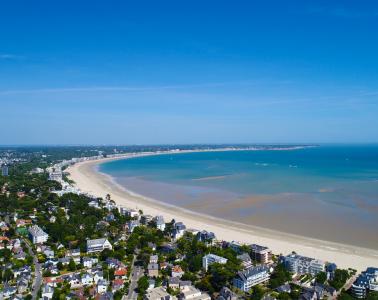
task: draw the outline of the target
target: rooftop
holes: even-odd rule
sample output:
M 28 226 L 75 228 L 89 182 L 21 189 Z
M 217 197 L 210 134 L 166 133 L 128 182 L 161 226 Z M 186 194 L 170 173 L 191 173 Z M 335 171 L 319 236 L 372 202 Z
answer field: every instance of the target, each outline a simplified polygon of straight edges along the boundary
M 242 271 L 240 271 L 239 270 L 238 275 L 241 279 L 245 280 L 250 277 L 263 272 L 269 272 L 269 267 L 265 265 L 260 265 L 258 266 L 253 266 Z

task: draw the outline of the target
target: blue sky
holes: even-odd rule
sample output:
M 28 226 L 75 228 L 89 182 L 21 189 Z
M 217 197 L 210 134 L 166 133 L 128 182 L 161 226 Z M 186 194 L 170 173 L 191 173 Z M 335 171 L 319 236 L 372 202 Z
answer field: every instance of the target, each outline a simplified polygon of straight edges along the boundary
M 0 144 L 147 144 L 170 143 L 235 143 L 374 142 L 378 141 L 378 3 L 374 1 L 176 1 L 15 1 L 3 1 L 0 6 Z

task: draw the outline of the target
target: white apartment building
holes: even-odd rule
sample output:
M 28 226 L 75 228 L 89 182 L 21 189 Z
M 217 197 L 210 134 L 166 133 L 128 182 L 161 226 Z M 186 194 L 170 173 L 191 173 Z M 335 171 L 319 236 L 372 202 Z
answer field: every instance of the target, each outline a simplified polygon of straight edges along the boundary
M 162 230 L 160 231 L 164 231 L 165 229 L 165 225 L 166 227 L 163 216 L 157 216 L 156 219 L 156 225 L 157 229 Z
M 206 271 L 208 270 L 208 266 L 214 263 L 226 264 L 228 260 L 225 258 L 218 256 L 214 254 L 206 254 L 202 259 L 202 265 L 204 270 Z
M 290 254 L 283 258 L 283 261 L 286 268 L 291 272 L 295 274 L 310 274 L 314 276 L 320 272 L 325 271 L 325 262 L 321 260 L 316 259 L 303 256 L 296 254 Z
M 87 240 L 87 253 L 101 252 L 102 251 L 105 249 L 107 249 L 112 250 L 112 246 L 110 242 L 105 238 L 99 238 L 101 239 Z
M 28 228 L 29 236 L 33 243 L 34 244 L 41 244 L 45 243 L 48 239 L 48 234 L 41 229 L 38 225 L 33 225 Z
M 270 276 L 269 267 L 265 265 L 261 265 L 257 266 L 252 266 L 249 268 L 242 271 L 238 272 L 237 276 L 233 281 L 233 285 L 237 288 L 245 292 L 249 291 L 252 287 L 256 285 L 264 282 L 269 280 Z

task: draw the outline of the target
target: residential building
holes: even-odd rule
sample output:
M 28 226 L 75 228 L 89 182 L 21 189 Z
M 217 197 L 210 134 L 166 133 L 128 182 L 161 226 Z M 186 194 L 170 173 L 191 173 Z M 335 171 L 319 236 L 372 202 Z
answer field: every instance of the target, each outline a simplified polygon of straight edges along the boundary
M 137 220 L 130 220 L 127 224 L 128 232 L 131 233 L 132 233 L 135 228 L 140 225 L 139 221 Z
M 106 259 L 106 263 L 109 269 L 110 268 L 117 268 L 122 267 L 124 266 L 122 262 L 115 258 L 109 257 L 107 258 Z
M 82 263 L 85 268 L 92 268 L 93 263 L 92 262 L 92 258 L 88 257 L 83 257 L 82 259 Z
M 352 295 L 356 298 L 366 298 L 367 295 L 369 291 L 374 291 L 378 292 L 378 268 L 369 267 L 367 270 L 361 273 L 353 284 L 351 288 Z
M 164 231 L 165 229 L 166 224 L 165 223 L 163 216 L 157 216 L 155 220 L 157 229 L 162 230 L 160 231 Z
M 284 284 L 276 288 L 275 290 L 280 293 L 291 293 L 291 288 L 290 284 L 286 283 L 288 284 Z
M 62 181 L 63 177 L 63 173 L 60 171 L 54 171 L 49 173 L 49 180 L 54 181 Z
M 214 263 L 225 264 L 227 263 L 227 259 L 216 255 L 214 254 L 206 254 L 202 259 L 202 265 L 204 270 L 206 271 L 208 270 L 208 266 Z
M 48 248 L 45 248 L 43 252 L 46 256 L 48 258 L 54 258 L 55 253 L 54 252 L 50 247 L 46 247 Z
M 168 286 L 172 289 L 179 289 L 180 285 L 180 279 L 177 277 L 170 277 L 168 281 Z
M 198 232 L 196 236 L 198 240 L 206 244 L 211 245 L 215 239 L 215 234 L 213 232 L 209 232 L 205 230 Z
M 139 216 L 139 212 L 133 209 L 123 208 L 125 207 L 120 207 L 120 213 L 125 215 L 131 218 L 138 218 Z
M 91 274 L 87 273 L 86 273 L 82 275 L 81 278 L 81 283 L 84 285 L 92 285 L 93 283 L 93 276 Z
M 222 287 L 222 289 L 221 289 L 218 297 L 217 300 L 238 300 L 238 296 L 227 287 Z
M 157 287 L 147 291 L 146 295 L 144 297 L 145 300 L 177 300 L 177 297 L 173 296 L 172 296 L 162 287 Z
M 25 278 L 20 278 L 17 282 L 17 291 L 19 294 L 23 294 L 23 293 L 27 292 L 29 284 L 29 281 Z
M 8 176 L 9 174 L 9 170 L 7 165 L 3 165 L 1 168 L 2 172 L 2 176 Z
M 29 236 L 33 244 L 41 244 L 45 243 L 48 239 L 48 234 L 41 229 L 38 225 L 32 225 L 34 226 L 30 226 L 28 229 Z
M 262 246 L 256 244 L 252 244 L 251 246 L 250 244 L 251 252 L 251 258 L 256 261 L 262 264 L 268 264 L 272 262 L 272 252 L 268 247 Z
M 76 249 L 72 249 L 68 251 L 67 252 L 66 256 L 71 257 L 80 257 L 81 253 L 80 254 L 80 249 L 78 248 Z
M 211 300 L 211 297 L 206 293 L 201 292 L 201 291 L 193 286 L 189 285 L 191 286 L 185 286 L 181 291 L 179 298 L 182 299 L 187 300 L 185 299 L 198 300 Z
M 172 277 L 176 277 L 180 278 L 184 275 L 184 271 L 182 270 L 181 266 L 177 265 L 175 266 L 173 266 L 171 270 L 171 275 Z
M 269 280 L 270 276 L 270 270 L 268 266 L 266 265 L 260 265 L 258 266 L 253 266 L 249 268 L 242 271 L 239 271 L 236 277 L 233 281 L 233 285 L 237 288 L 245 292 L 247 292 L 254 286 Z
M 96 271 L 93 277 L 94 282 L 97 284 L 99 281 L 104 279 L 103 275 L 103 271 Z
M 5 247 L 10 250 L 12 249 L 12 245 L 10 244 L 10 240 L 9 238 L 4 236 L 0 236 L 0 249 L 5 249 Z
M 186 227 L 182 222 L 178 222 L 176 223 L 175 224 L 173 233 L 173 237 L 174 239 L 178 239 L 180 238 L 184 235 L 186 228 Z
M 16 222 L 16 227 L 22 227 L 32 225 L 32 220 L 30 219 L 17 219 Z
M 125 268 L 119 268 L 115 270 L 114 273 L 115 278 L 120 279 L 126 279 L 127 271 L 127 269 Z
M 337 268 L 337 265 L 333 263 L 330 263 L 326 265 L 327 280 L 333 280 L 335 272 Z
M 100 208 L 99 204 L 97 200 L 93 200 L 89 202 L 88 205 L 89 206 L 95 208 Z
M 1 294 L 0 292 L 0 296 L 2 296 L 4 297 L 4 299 L 10 298 L 12 295 L 16 294 L 17 290 L 17 288 L 13 286 L 4 285 L 4 286 L 2 290 L 2 295 Z
M 108 283 L 106 280 L 102 279 L 97 282 L 97 293 L 102 294 L 106 292 L 107 291 Z
M 147 269 L 149 278 L 150 277 L 158 277 L 159 273 L 159 265 L 156 263 L 149 263 Z
M 110 242 L 105 238 L 99 238 L 101 239 L 87 240 L 87 253 L 101 252 L 102 251 L 106 249 L 112 250 L 112 246 Z
M 42 299 L 47 300 L 48 300 L 52 299 L 54 291 L 54 288 L 51 286 L 47 284 L 45 284 L 42 288 Z
M 291 273 L 298 274 L 310 274 L 314 276 L 320 272 L 326 271 L 325 270 L 325 262 L 316 259 L 303 256 L 296 254 L 291 254 L 284 257 L 283 258 L 283 262 L 285 266 Z
M 246 269 L 252 266 L 253 265 L 252 262 L 251 258 L 248 253 L 243 253 L 239 255 L 238 254 L 237 259 L 239 259 L 240 260 L 242 265 L 244 269 Z
M 158 263 L 158 255 L 151 255 L 149 261 L 149 263 Z
M 179 282 L 179 286 L 180 290 L 185 290 L 187 287 L 192 285 L 192 282 L 188 280 L 186 281 L 180 280 Z
M 117 291 L 118 290 L 122 289 L 124 286 L 124 280 L 122 279 L 116 279 L 112 281 L 112 291 L 113 293 Z
M 232 241 L 227 245 L 232 249 L 236 252 L 236 253 L 241 254 L 242 250 L 241 249 L 243 245 L 244 244 L 239 243 L 241 242 L 236 241 Z
M 151 215 L 142 215 L 140 218 L 140 222 L 144 225 L 148 225 L 150 222 L 154 220 L 154 217 Z

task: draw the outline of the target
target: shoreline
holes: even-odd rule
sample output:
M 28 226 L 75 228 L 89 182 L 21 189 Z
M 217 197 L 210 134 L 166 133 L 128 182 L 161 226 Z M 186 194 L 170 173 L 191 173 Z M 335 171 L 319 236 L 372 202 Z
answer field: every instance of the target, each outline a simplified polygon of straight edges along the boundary
M 343 268 L 351 267 L 361 271 L 370 266 L 378 265 L 378 251 L 371 249 L 316 239 L 277 231 L 269 229 L 222 219 L 198 213 L 137 194 L 121 186 L 113 180 L 111 176 L 98 172 L 98 165 L 108 161 L 154 155 L 158 155 L 193 152 L 199 151 L 188 150 L 188 151 L 153 152 L 134 154 L 126 154 L 122 156 L 92 160 L 77 163 L 66 169 L 70 178 L 75 182 L 75 186 L 83 192 L 104 198 L 109 193 L 114 201 L 119 205 L 131 208 L 141 209 L 146 214 L 164 216 L 166 223 L 173 219 L 184 222 L 188 228 L 211 231 L 215 233 L 218 239 L 229 241 L 233 240 L 244 243 L 255 243 L 267 246 L 276 254 L 286 255 L 294 251 L 299 254 L 335 263 Z M 235 148 L 228 151 L 240 151 Z M 213 151 L 227 151 L 227 149 L 217 150 Z M 204 152 L 213 150 L 200 150 Z

